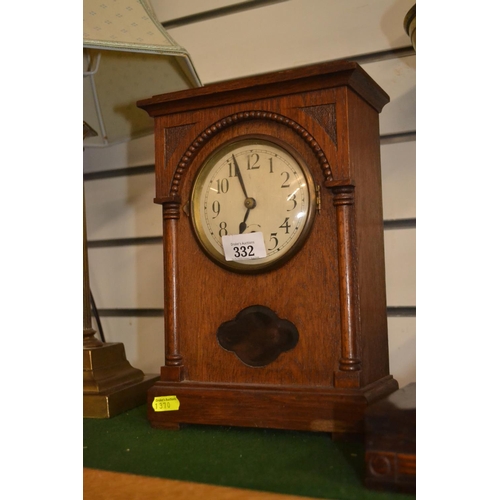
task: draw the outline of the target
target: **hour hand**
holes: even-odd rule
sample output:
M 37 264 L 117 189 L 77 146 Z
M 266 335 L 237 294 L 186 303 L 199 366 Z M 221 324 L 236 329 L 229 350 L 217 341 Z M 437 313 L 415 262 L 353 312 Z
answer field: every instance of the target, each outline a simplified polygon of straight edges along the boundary
M 243 221 L 240 223 L 239 228 L 239 234 L 241 234 L 246 230 L 247 226 L 246 221 L 248 217 L 249 213 L 251 209 L 249 208 L 248 208 L 245 214 Z
M 243 220 L 240 224 L 239 227 L 239 234 L 243 233 L 247 227 L 246 222 L 248 217 L 251 210 L 256 207 L 256 202 L 254 198 L 249 198 L 247 197 L 244 204 L 247 209 Z

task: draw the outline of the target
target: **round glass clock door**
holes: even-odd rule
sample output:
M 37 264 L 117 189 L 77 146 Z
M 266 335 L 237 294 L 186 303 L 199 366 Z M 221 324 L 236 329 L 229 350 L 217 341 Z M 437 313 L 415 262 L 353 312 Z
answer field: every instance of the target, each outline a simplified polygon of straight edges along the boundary
M 303 243 L 312 226 L 316 202 L 314 182 L 308 169 L 299 158 L 277 143 L 259 138 L 232 141 L 217 150 L 203 164 L 195 180 L 191 198 L 191 213 L 196 236 L 210 257 L 225 268 L 242 271 L 256 271 L 280 265 L 293 255 Z

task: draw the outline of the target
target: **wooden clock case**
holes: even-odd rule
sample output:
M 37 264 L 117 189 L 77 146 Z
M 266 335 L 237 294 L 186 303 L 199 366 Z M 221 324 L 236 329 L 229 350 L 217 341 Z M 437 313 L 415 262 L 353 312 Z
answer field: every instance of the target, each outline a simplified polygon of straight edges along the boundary
M 322 64 L 214 84 L 139 101 L 137 105 L 155 118 L 156 202 L 163 206 L 165 333 L 165 361 L 159 381 L 148 391 L 148 417 L 153 427 L 175 429 L 186 423 L 263 427 L 339 433 L 362 432 L 365 407 L 399 388 L 397 383 L 389 373 L 379 131 L 379 113 L 390 98 L 357 63 L 343 61 Z M 307 165 L 318 187 L 319 201 L 312 230 L 299 252 L 280 267 L 262 273 L 244 274 L 225 270 L 207 257 L 196 240 L 190 219 L 189 198 L 197 171 L 213 151 L 229 141 L 246 136 L 260 136 L 289 146 Z M 234 320 L 242 310 L 257 305 L 273 311 L 279 319 L 293 323 L 299 333 L 296 345 L 263 366 L 251 366 L 219 344 L 216 333 L 222 323 Z M 155 411 L 152 402 L 161 396 L 175 396 L 181 405 L 174 411 Z

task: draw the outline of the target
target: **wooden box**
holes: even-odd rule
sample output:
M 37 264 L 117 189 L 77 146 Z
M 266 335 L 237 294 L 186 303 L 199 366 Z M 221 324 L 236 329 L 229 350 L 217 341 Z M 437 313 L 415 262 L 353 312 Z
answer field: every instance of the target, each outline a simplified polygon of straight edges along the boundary
M 368 407 L 365 416 L 365 441 L 366 445 L 365 458 L 366 466 L 365 485 L 370 488 L 395 490 L 400 491 L 415 491 L 416 487 L 416 384 L 412 383 Z

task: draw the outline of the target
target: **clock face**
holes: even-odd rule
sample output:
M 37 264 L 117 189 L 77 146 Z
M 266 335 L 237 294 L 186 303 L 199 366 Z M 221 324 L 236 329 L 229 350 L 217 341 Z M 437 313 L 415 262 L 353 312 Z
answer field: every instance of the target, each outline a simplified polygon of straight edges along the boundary
M 295 253 L 303 243 L 312 226 L 316 204 L 315 185 L 308 169 L 298 156 L 276 142 L 257 138 L 232 141 L 216 150 L 203 164 L 194 182 L 191 199 L 191 211 L 194 230 L 201 245 L 216 262 L 229 269 L 246 272 L 268 269 L 283 263 Z

